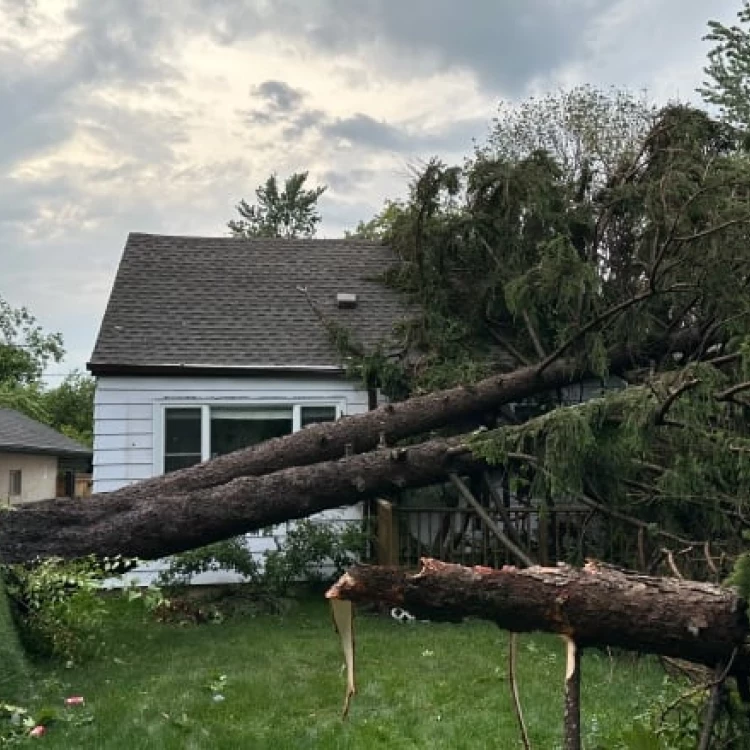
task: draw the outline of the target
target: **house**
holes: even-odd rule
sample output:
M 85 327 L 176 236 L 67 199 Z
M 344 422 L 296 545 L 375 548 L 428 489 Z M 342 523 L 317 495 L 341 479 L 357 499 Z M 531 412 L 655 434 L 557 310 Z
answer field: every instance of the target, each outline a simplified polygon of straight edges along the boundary
M 95 492 L 111 491 L 140 480 L 188 466 L 275 436 L 301 430 L 308 424 L 363 412 L 374 405 L 374 395 L 346 376 L 341 354 L 332 342 L 326 321 L 343 327 L 365 346 L 373 346 L 391 337 L 394 324 L 406 314 L 405 304 L 398 294 L 376 280 L 394 260 L 391 251 L 378 243 L 350 240 L 305 240 L 212 238 L 130 234 L 127 241 L 88 369 L 96 378 L 93 478 Z M 259 553 L 273 545 L 273 539 L 262 535 L 250 538 L 251 549 Z M 327 518 L 356 518 L 360 510 L 350 508 L 327 514 Z
M 15 410 L 0 407 L 0 502 L 14 504 L 37 501 L 56 497 L 58 474 L 63 465 L 71 462 L 87 464 L 91 456 L 90 449 L 47 426 Z

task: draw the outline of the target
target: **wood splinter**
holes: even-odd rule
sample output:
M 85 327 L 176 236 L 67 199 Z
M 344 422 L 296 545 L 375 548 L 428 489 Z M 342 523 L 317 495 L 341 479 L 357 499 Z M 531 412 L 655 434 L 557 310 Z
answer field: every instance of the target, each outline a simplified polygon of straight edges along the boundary
M 581 750 L 580 694 L 581 672 L 581 650 L 572 637 L 562 636 L 566 646 L 565 700 L 564 727 L 564 750 Z
M 354 658 L 355 647 L 354 642 L 354 614 L 352 602 L 345 600 L 329 598 L 331 604 L 334 627 L 339 635 L 344 655 L 347 678 L 346 690 L 342 715 L 342 719 L 346 719 L 350 708 L 351 699 L 356 693 Z

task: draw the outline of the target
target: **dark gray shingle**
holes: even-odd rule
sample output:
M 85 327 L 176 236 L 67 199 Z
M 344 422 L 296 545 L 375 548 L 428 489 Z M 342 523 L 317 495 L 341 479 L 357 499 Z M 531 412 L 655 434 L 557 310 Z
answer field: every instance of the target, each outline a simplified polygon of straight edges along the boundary
M 0 408 L 0 452 L 18 452 L 48 454 L 63 456 L 90 456 L 91 452 L 88 448 L 51 428 L 17 411 L 5 408 Z
M 321 312 L 353 331 L 358 340 L 369 346 L 388 339 L 396 322 L 407 314 L 404 299 L 374 279 L 395 262 L 391 250 L 377 243 L 351 240 L 306 240 L 210 238 L 131 234 L 128 239 L 90 363 L 93 373 L 107 368 L 161 366 L 262 367 L 337 367 L 342 360 L 299 287 L 305 287 Z M 338 310 L 334 301 L 339 292 L 357 294 L 357 307 Z

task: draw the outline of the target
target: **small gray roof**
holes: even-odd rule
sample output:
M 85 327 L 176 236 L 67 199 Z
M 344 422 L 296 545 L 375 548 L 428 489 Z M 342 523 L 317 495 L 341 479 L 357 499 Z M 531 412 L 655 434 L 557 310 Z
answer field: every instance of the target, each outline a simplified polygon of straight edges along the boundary
M 340 368 L 341 360 L 310 300 L 325 318 L 348 328 L 365 347 L 390 339 L 394 323 L 406 316 L 408 308 L 402 296 L 376 280 L 396 259 L 391 250 L 379 243 L 354 240 L 252 239 L 167 236 L 134 233 L 129 235 L 88 369 L 98 373 L 154 368 L 246 368 L 292 370 Z M 357 305 L 351 309 L 338 309 L 335 296 L 341 293 L 357 295 Z
M 91 450 L 76 441 L 71 439 L 50 427 L 39 422 L 17 411 L 5 408 L 0 408 L 0 452 L 14 452 L 57 455 L 62 456 L 91 456 Z

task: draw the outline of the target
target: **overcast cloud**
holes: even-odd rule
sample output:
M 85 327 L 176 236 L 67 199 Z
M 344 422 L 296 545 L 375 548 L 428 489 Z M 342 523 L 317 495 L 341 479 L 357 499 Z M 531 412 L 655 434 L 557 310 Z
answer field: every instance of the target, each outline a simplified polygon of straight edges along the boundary
M 271 173 L 310 170 L 312 180 L 330 185 L 321 202 L 324 236 L 337 236 L 377 210 L 385 198 L 401 196 L 410 164 L 437 154 L 446 161 L 461 160 L 484 135 L 499 102 L 582 82 L 645 89 L 658 100 L 695 98 L 694 89 L 701 81 L 707 46 L 701 41 L 709 17 L 733 21 L 741 0 L 473 0 L 222 0 L 0 0 L 0 292 L 11 304 L 28 306 L 47 329 L 63 331 L 69 357 L 53 373 L 82 368 L 89 356 L 128 231 L 221 235 L 240 198 L 252 199 L 255 187 Z

